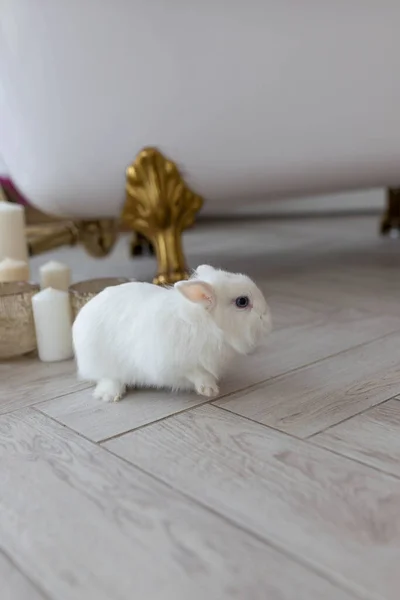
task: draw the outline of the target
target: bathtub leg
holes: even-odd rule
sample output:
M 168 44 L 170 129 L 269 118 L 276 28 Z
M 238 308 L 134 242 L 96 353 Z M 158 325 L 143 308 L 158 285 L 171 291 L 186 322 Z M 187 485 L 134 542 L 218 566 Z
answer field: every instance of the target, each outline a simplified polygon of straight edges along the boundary
M 146 238 L 154 248 L 158 264 L 157 274 L 153 281 L 159 285 L 173 284 L 177 281 L 187 278 L 188 274 L 182 246 L 182 234 L 184 230 L 192 225 L 196 214 L 200 209 L 203 203 L 202 199 L 188 188 L 181 176 L 175 163 L 165 158 L 156 148 L 146 148 L 139 153 L 135 161 L 128 168 L 126 174 L 126 199 L 121 216 L 123 223 L 130 227 L 137 234 Z
M 132 257 L 139 256 L 146 254 L 154 255 L 155 253 L 152 243 L 148 241 L 145 237 L 138 233 L 134 232 L 132 238 L 130 246 L 130 252 Z
M 400 188 L 388 188 L 386 198 L 387 205 L 381 223 L 380 230 L 382 235 L 387 235 L 393 232 L 400 233 Z

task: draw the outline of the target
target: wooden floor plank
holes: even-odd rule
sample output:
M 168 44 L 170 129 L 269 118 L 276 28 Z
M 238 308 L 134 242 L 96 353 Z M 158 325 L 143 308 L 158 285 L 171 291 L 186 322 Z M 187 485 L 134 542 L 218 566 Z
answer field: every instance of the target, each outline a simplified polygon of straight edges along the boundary
M 33 581 L 39 582 L 51 598 L 66 600 L 130 600 L 134 598 L 201 600 L 208 597 L 223 599 L 295 600 L 299 598 L 341 600 L 354 600 L 352 595 L 344 591 L 260 541 L 160 483 L 101 448 L 85 440 L 32 409 L 0 416 L 0 456 L 4 485 L 1 490 L 0 519 L 1 544 L 17 564 L 23 564 L 25 571 Z
M 92 397 L 92 389 L 87 389 L 68 396 L 47 401 L 36 406 L 38 410 L 94 441 L 100 441 L 119 434 L 142 426 L 195 406 L 205 402 L 207 398 L 199 396 L 194 393 L 175 393 L 158 390 L 132 390 L 121 401 L 114 403 L 104 403 Z
M 42 363 L 35 357 L 0 362 L 0 414 L 19 409 L 49 399 L 53 399 L 88 387 L 87 383 L 78 381 L 76 375 L 76 368 L 73 360 L 51 363 Z
M 347 351 L 297 371 L 257 385 L 228 397 L 215 401 L 216 405 L 221 406 L 233 412 L 299 437 L 306 438 L 400 393 L 400 370 L 398 358 L 398 350 L 400 346 L 400 333 L 395 333 L 379 340 Z
M 329 429 L 311 438 L 312 442 L 396 476 L 400 478 L 400 401 L 391 400 L 369 410 Z
M 359 308 L 380 314 L 400 316 L 400 304 L 398 300 L 400 292 L 400 282 L 396 271 L 390 262 L 390 266 L 365 267 L 356 263 L 353 267 L 341 267 L 340 262 L 340 255 L 336 252 L 333 257 L 331 265 L 318 265 L 308 268 L 304 265 L 301 269 L 291 270 L 286 274 L 280 274 L 269 282 L 269 288 L 271 292 L 298 297 L 300 304 L 302 298 L 317 301 L 344 308 Z
M 48 600 L 23 574 L 22 574 L 6 555 L 0 550 L 0 592 L 2 600 Z
M 225 395 L 255 384 L 286 373 L 359 345 L 369 342 L 384 335 L 400 329 L 400 320 L 396 317 L 377 315 L 355 309 L 340 309 L 333 312 L 323 313 L 318 311 L 314 316 L 313 321 L 281 329 L 271 334 L 266 346 L 250 356 L 238 357 L 224 378 L 221 387 L 221 394 Z
M 285 328 L 313 323 L 323 320 L 325 315 L 328 315 L 339 312 L 337 306 L 308 298 L 299 302 L 298 298 L 288 295 L 277 293 L 269 293 L 266 289 L 266 294 L 272 315 L 273 329 L 274 332 Z
M 400 481 L 305 442 L 243 419 L 210 405 L 197 408 L 105 443 L 107 448 L 210 507 L 315 566 L 322 571 L 358 590 L 362 598 L 372 597 L 388 600 L 398 600 L 400 548 Z

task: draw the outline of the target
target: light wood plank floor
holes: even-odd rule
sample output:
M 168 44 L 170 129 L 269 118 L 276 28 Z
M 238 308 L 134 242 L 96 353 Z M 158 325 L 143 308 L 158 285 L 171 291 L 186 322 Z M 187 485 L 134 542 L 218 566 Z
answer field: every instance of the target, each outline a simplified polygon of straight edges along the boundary
M 398 600 L 400 581 L 400 241 L 378 238 L 376 217 L 288 219 L 205 223 L 187 233 L 186 246 L 191 265 L 207 262 L 232 270 L 242 270 L 255 278 L 270 301 L 275 326 L 267 346 L 253 356 L 237 360 L 222 383 L 220 397 L 207 403 L 196 395 L 136 390 L 120 403 L 108 405 L 92 400 L 90 387 L 76 381 L 73 362 L 46 365 L 33 358 L 0 363 L 0 597 L 9 600 L 201 600 L 205 598 L 251 600 Z M 76 249 L 57 250 L 51 257 L 71 264 L 76 280 L 114 273 L 148 280 L 155 266 L 151 258 L 128 260 L 126 242 L 122 239 L 112 256 L 102 261 L 91 260 Z M 33 273 L 46 260 L 48 256 L 32 259 Z

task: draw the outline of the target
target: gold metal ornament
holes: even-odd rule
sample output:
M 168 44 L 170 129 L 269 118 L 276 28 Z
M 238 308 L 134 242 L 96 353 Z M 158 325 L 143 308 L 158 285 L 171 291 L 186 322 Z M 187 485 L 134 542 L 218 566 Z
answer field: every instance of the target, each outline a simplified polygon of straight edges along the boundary
M 132 257 L 138 256 L 142 256 L 144 254 L 155 255 L 154 249 L 150 241 L 140 234 L 134 231 L 130 245 L 130 253 Z
M 26 228 L 29 256 L 36 256 L 62 246 L 73 246 L 77 244 L 78 240 L 78 230 L 75 224 L 71 221 L 62 222 L 48 223 L 41 225 L 28 225 Z
M 99 220 L 85 221 L 81 221 L 77 223 L 78 235 L 78 240 L 84 247 L 88 253 L 90 255 L 97 258 L 103 257 L 109 254 L 116 243 L 119 233 L 119 228 L 117 220 L 113 219 L 97 219 Z
M 134 231 L 147 238 L 154 248 L 158 263 L 158 272 L 153 281 L 159 285 L 171 284 L 189 277 L 182 248 L 182 231 L 193 224 L 196 214 L 202 206 L 203 202 L 202 198 L 189 189 L 181 176 L 175 163 L 163 156 L 161 152 L 154 148 L 146 148 L 139 153 L 135 161 L 126 170 L 126 200 L 121 217 L 123 222 Z
M 400 232 L 400 188 L 389 188 L 386 193 L 386 200 L 387 204 L 386 209 L 381 222 L 380 229 L 382 235 L 386 235 L 393 231 Z
M 27 233 L 29 254 L 33 256 L 44 253 L 56 248 L 67 245 L 73 246 L 81 242 L 88 254 L 96 258 L 103 257 L 109 254 L 115 243 L 119 234 L 118 221 L 113 219 L 99 219 L 90 221 L 63 221 L 52 223 L 48 223 L 38 226 L 27 226 Z

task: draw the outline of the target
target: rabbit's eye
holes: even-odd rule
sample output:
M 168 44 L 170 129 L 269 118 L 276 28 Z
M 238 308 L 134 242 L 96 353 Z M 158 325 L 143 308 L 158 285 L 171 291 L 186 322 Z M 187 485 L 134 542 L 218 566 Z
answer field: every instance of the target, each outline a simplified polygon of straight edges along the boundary
M 237 307 L 241 309 L 246 308 L 249 306 L 249 298 L 246 296 L 241 296 L 237 298 L 236 297 L 235 303 Z

